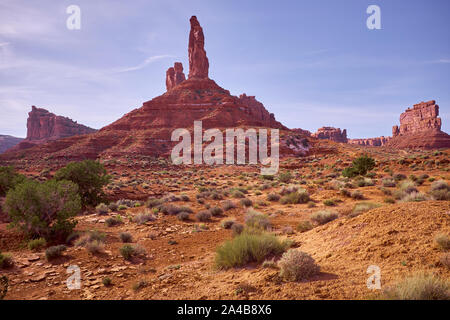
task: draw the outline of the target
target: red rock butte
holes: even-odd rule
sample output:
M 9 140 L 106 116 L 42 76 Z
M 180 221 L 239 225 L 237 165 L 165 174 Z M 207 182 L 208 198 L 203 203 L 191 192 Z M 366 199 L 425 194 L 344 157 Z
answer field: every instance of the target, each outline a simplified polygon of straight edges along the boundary
M 413 108 L 409 108 L 400 115 L 400 126 L 394 125 L 392 131 L 393 136 L 386 145 L 390 147 L 401 148 L 421 148 L 425 149 L 446 148 L 450 147 L 450 136 L 441 130 L 441 118 L 439 118 L 439 107 L 434 100 L 426 102 L 422 102 L 413 106 Z
M 347 133 L 346 129 L 342 130 L 342 132 L 340 128 L 328 127 L 323 127 L 318 129 L 316 133 L 312 134 L 312 137 L 319 139 L 323 139 L 330 140 L 336 142 L 343 143 L 347 143 Z
M 32 106 L 32 110 L 28 113 L 27 126 L 27 137 L 9 151 L 14 151 L 27 149 L 37 145 L 45 143 L 49 141 L 56 140 L 67 137 L 92 133 L 98 131 L 78 123 L 66 117 L 56 115 L 45 109 Z
M 204 48 L 205 40 L 202 27 L 194 15 L 190 20 L 190 27 L 188 53 L 189 61 L 189 74 L 186 80 L 181 62 L 175 62 L 174 66 L 169 68 L 166 73 L 166 84 L 167 92 L 149 101 L 143 103 L 142 107 L 133 110 L 111 124 L 92 134 L 62 139 L 28 150 L 26 156 L 32 158 L 44 154 L 50 154 L 54 157 L 75 159 L 117 156 L 128 154 L 136 154 L 156 156 L 167 155 L 175 143 L 171 141 L 171 134 L 174 129 L 185 128 L 192 130 L 194 121 L 202 120 L 203 129 L 213 128 L 248 127 L 256 127 L 273 128 L 288 130 L 280 122 L 276 121 L 274 115 L 268 112 L 262 103 L 258 102 L 254 96 L 248 96 L 244 93 L 238 97 L 231 95 L 229 91 L 224 89 L 208 78 L 209 62 Z M 304 153 L 306 148 L 293 146 L 289 149 Z M 13 157 L 18 155 L 8 155 Z

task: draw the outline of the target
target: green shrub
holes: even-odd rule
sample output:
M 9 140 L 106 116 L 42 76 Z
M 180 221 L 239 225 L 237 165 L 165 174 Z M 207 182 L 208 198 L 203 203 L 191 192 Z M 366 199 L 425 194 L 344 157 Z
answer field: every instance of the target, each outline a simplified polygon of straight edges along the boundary
M 447 234 L 443 233 L 440 233 L 435 236 L 435 239 L 434 239 L 437 245 L 440 249 L 445 251 L 450 249 L 450 238 Z
M 303 233 L 304 232 L 308 231 L 314 228 L 311 222 L 307 220 L 303 220 L 305 221 L 300 221 L 297 226 L 297 230 Z
M 375 160 L 367 155 L 363 155 L 363 156 L 357 158 L 353 160 L 352 165 L 352 166 L 344 169 L 342 173 L 343 176 L 351 178 L 357 175 L 366 175 L 368 171 L 371 171 L 375 166 Z
M 42 237 L 46 239 L 65 239 L 72 231 L 77 223 L 71 219 L 81 211 L 80 197 L 78 194 L 78 187 L 73 183 L 69 181 L 60 181 L 50 180 L 43 183 L 27 180 L 10 190 L 7 195 L 5 203 L 5 209 L 12 221 L 11 225 L 23 232 L 31 238 L 35 238 Z
M 57 258 L 61 257 L 63 252 L 68 248 L 64 245 L 55 245 L 57 246 L 52 246 L 46 249 L 45 255 L 47 260 L 50 261 Z
M 1 253 L 0 251 L 0 269 L 4 269 L 9 268 L 13 266 L 13 261 L 11 255 L 6 253 Z
M 360 191 L 356 190 L 351 193 L 351 198 L 355 199 L 356 200 L 360 200 L 364 199 L 364 196 Z
M 122 256 L 125 260 L 131 260 L 133 257 L 141 255 L 145 253 L 145 250 L 139 246 L 138 245 L 134 245 L 126 244 L 120 248 L 119 251 Z
M 336 205 L 335 201 L 331 199 L 326 199 L 328 200 L 324 200 L 323 203 L 325 206 L 334 206 Z
M 280 182 L 287 183 L 291 182 L 292 176 L 290 172 L 282 172 L 284 173 L 280 173 L 278 178 Z
M 310 215 L 310 219 L 315 222 L 321 225 L 325 224 L 331 221 L 336 219 L 338 216 L 336 213 L 328 211 L 320 211 L 313 213 Z
M 103 277 L 102 284 L 106 287 L 108 287 L 112 285 L 112 281 L 109 277 L 105 277 L 104 279 Z
M 117 215 L 113 217 L 109 217 L 109 218 L 105 220 L 105 224 L 109 227 L 111 227 L 119 225 L 123 223 L 122 218 L 118 215 Z
M 425 194 L 418 192 L 413 192 L 408 194 L 408 193 L 404 195 L 401 199 L 402 202 L 419 202 L 428 200 L 427 196 Z
M 321 268 L 317 265 L 312 257 L 306 253 L 303 252 L 298 249 L 290 249 L 282 255 L 281 259 L 279 260 L 278 265 L 280 268 L 280 276 L 285 279 L 289 281 L 298 281 L 307 279 L 319 273 Z
M 110 181 L 110 176 L 108 176 L 105 168 L 101 163 L 91 160 L 86 160 L 79 162 L 74 162 L 70 163 L 65 167 L 59 170 L 55 174 L 55 180 L 68 180 L 74 182 L 79 188 L 79 192 L 83 206 L 95 206 L 101 202 L 105 197 L 103 189 Z
M 382 181 L 382 185 L 385 187 L 395 187 L 396 185 L 396 183 L 394 179 L 390 178 L 383 178 Z
M 43 248 L 47 245 L 47 240 L 46 242 L 45 238 L 37 238 L 39 239 L 34 239 L 29 241 L 27 246 L 29 250 L 39 250 Z
M 17 185 L 25 181 L 26 177 L 15 172 L 14 168 L 9 166 L 10 167 L 0 167 L 0 197 L 5 196 L 9 190 L 13 188 Z
M 450 280 L 442 279 L 436 276 L 423 273 L 418 273 L 418 274 L 408 277 L 396 284 L 386 289 L 383 294 L 385 299 L 400 300 L 450 300 Z
M 261 262 L 271 255 L 278 255 L 285 251 L 288 246 L 288 242 L 282 242 L 275 237 L 275 236 L 263 233 L 261 234 L 252 234 L 244 232 L 230 240 L 225 242 L 225 243 L 216 249 L 216 267 L 223 268 L 239 267 L 251 262 Z

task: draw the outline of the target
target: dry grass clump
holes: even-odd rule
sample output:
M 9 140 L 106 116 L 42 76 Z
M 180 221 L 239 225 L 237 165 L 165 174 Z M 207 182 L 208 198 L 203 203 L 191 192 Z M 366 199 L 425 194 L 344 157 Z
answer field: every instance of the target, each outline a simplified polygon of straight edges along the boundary
M 294 191 L 296 192 L 289 193 L 283 196 L 280 201 L 281 204 L 301 204 L 306 203 L 310 201 L 309 193 L 305 190 L 301 189 L 298 191 Z
M 302 233 L 310 230 L 314 228 L 314 227 L 310 221 L 306 220 L 302 221 L 300 221 L 297 226 L 297 231 L 302 232 Z
M 209 210 L 204 210 L 199 212 L 195 215 L 195 216 L 198 221 L 202 222 L 206 222 L 210 220 L 212 216 Z
M 291 281 L 299 281 L 307 279 L 319 273 L 321 268 L 316 264 L 314 259 L 308 254 L 297 249 L 290 249 L 282 255 L 281 259 L 278 261 L 278 265 L 280 268 L 280 276 L 286 280 Z
M 256 211 L 252 209 L 250 209 L 246 212 L 245 217 L 245 222 L 248 227 L 265 230 L 269 229 L 271 225 L 268 217 L 264 214 Z
M 320 225 L 322 225 L 334 220 L 338 217 L 337 213 L 329 211 L 320 211 L 313 213 L 310 215 L 310 219 Z
M 439 249 L 446 251 L 450 249 L 450 238 L 447 234 L 443 233 L 440 233 L 436 235 L 434 239 Z
M 439 181 L 434 181 L 431 185 L 430 192 L 429 192 L 433 199 L 438 200 L 450 200 L 450 187 L 446 182 L 442 180 L 437 180 Z
M 363 213 L 372 209 L 380 207 L 381 205 L 377 203 L 369 202 L 356 203 L 352 211 L 348 216 L 348 217 L 352 218 L 357 216 Z
M 289 243 L 285 241 L 281 241 L 275 236 L 265 233 L 259 233 L 259 234 L 243 232 L 239 235 L 219 246 L 216 251 L 216 257 L 215 262 L 217 267 L 226 269 L 234 267 L 239 267 L 251 262 L 256 262 L 260 263 L 270 256 L 274 255 L 278 255 L 285 251 L 288 247 Z
M 446 300 L 450 299 L 450 280 L 442 279 L 434 275 L 430 275 L 425 273 L 419 273 L 404 279 L 398 283 L 386 289 L 383 293 L 383 298 L 395 300 Z

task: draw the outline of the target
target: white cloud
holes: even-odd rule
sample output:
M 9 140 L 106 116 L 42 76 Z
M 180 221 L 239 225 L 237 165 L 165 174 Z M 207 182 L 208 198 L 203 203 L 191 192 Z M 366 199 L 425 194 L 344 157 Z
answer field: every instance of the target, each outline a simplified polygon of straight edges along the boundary
M 144 68 L 148 65 L 156 61 L 161 59 L 173 57 L 174 56 L 168 55 L 155 55 L 157 56 L 152 56 L 147 58 L 141 63 L 140 64 L 135 66 L 122 68 L 118 68 L 113 71 L 113 73 L 120 73 L 138 70 Z

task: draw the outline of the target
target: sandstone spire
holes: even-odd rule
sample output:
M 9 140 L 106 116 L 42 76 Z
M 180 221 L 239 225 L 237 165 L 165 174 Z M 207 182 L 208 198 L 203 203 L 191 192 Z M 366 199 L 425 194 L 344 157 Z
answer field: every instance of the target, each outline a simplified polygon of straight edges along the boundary
M 197 20 L 196 16 L 192 16 L 190 19 L 191 28 L 189 38 L 188 57 L 189 55 L 189 73 L 188 78 L 208 78 L 208 74 L 209 64 L 204 47 L 204 36 L 202 28 Z
M 166 87 L 167 91 L 171 90 L 171 89 L 185 80 L 185 75 L 183 72 L 183 67 L 181 62 L 174 62 L 174 67 L 170 67 L 166 72 Z

